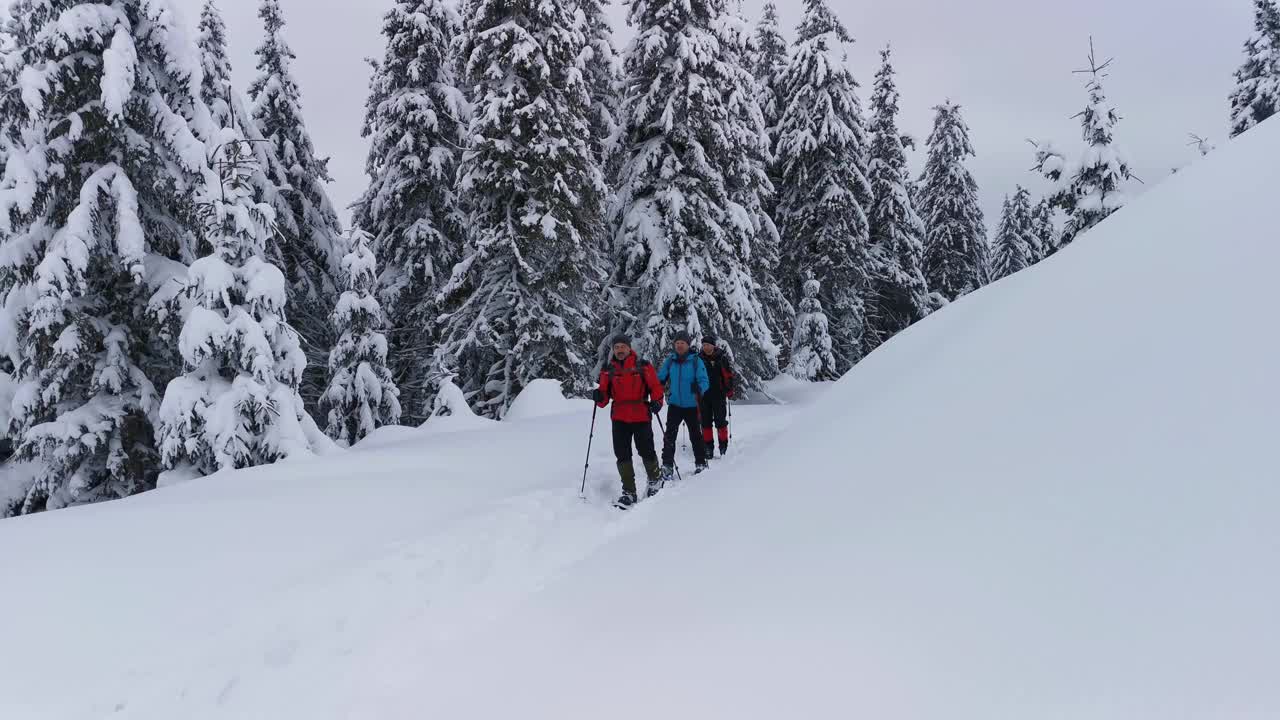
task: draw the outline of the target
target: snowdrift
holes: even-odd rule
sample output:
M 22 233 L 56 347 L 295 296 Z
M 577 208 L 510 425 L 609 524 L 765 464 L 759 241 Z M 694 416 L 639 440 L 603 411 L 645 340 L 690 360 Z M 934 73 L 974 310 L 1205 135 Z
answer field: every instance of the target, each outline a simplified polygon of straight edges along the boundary
M 738 407 L 731 459 L 622 515 L 605 507 L 615 487 L 608 442 L 598 427 L 586 504 L 576 499 L 590 408 L 451 433 L 423 433 L 316 462 L 216 476 L 117 503 L 0 522 L 0 718 L 310 718 L 875 718 L 879 720 L 1246 720 L 1280 717 L 1280 474 L 1274 454 L 1280 421 L 1280 353 L 1273 271 L 1280 261 L 1272 201 L 1280 182 L 1280 124 L 1271 121 L 1154 189 L 1054 258 L 948 307 L 882 348 L 814 403 L 797 387 L 794 405 Z
M 561 382 L 553 380 L 542 379 L 533 381 L 518 394 L 503 419 L 510 421 L 531 420 L 553 415 L 566 413 L 581 409 L 584 401 L 564 398 Z

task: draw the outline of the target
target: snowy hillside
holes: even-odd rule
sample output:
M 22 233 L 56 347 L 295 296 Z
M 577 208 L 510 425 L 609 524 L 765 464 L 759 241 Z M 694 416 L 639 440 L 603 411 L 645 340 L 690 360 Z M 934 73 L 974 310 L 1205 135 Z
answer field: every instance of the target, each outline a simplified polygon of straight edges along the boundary
M 622 516 L 602 502 L 613 491 L 610 451 L 597 432 L 590 505 L 576 500 L 589 407 L 528 402 L 519 419 L 499 424 L 456 416 L 418 430 L 385 430 L 344 456 L 216 476 L 122 501 L 0 522 L 0 717 L 30 719 L 368 718 L 826 718 L 985 720 L 1255 719 L 1280 717 L 1280 577 L 1280 474 L 1276 459 L 1280 388 L 1274 269 L 1280 261 L 1274 218 L 1280 126 L 1272 121 L 1170 179 L 1043 264 L 980 291 L 895 338 L 830 390 L 786 387 L 795 404 L 735 409 L 735 457 Z

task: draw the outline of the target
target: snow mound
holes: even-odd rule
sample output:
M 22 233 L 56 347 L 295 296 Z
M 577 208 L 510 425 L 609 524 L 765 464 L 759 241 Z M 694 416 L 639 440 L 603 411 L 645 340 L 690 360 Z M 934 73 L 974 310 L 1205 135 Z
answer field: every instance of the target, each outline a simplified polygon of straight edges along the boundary
M 832 382 L 820 382 L 800 380 L 789 374 L 784 373 L 765 383 L 765 394 L 779 402 L 786 403 L 807 402 L 819 396 L 832 386 Z
M 545 379 L 538 379 L 529 383 L 521 392 L 512 403 L 504 417 L 508 421 L 515 421 L 532 419 L 573 412 L 583 407 L 583 400 L 565 399 L 560 381 Z
M 377 428 L 351 448 L 364 451 L 380 448 L 412 441 L 421 435 L 421 431 L 417 428 L 399 425 L 388 425 Z
M 476 415 L 469 405 L 465 393 L 452 381 L 443 385 L 436 397 L 432 416 L 422 425 L 422 429 L 435 433 L 480 430 L 494 425 L 496 421 Z

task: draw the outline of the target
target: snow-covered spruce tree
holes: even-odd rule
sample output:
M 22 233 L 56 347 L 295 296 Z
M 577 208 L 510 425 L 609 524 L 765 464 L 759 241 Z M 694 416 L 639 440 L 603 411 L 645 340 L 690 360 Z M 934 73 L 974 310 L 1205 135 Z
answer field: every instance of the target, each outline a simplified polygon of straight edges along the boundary
M 929 138 L 926 165 L 920 181 L 921 215 L 927 230 L 925 242 L 925 277 L 931 290 L 952 301 L 981 287 L 988 276 L 989 253 L 976 182 L 964 163 L 975 154 L 958 105 L 947 102 L 937 108 L 933 130 Z
M 460 191 L 468 197 L 467 252 L 442 291 L 446 312 L 443 339 L 435 355 L 440 375 L 454 374 L 478 411 L 499 419 L 527 383 L 538 378 L 558 379 L 567 392 L 585 392 L 593 364 L 599 310 L 593 305 L 600 295 L 604 271 L 597 241 L 602 216 L 603 178 L 590 144 L 581 142 L 590 135 L 590 95 L 578 63 L 586 41 L 570 0 L 475 0 L 469 4 L 462 41 L 468 76 L 477 94 L 469 132 L 469 145 L 460 166 Z
M 266 34 L 263 44 L 256 49 L 258 75 L 249 88 L 253 117 L 272 154 L 279 160 L 279 166 L 266 168 L 269 174 L 284 173 L 270 178 L 282 190 L 290 210 L 288 218 L 278 222 L 283 268 L 289 284 L 289 305 L 309 361 L 301 391 L 309 409 L 316 409 L 325 381 L 328 348 L 332 346 L 334 334 L 328 319 L 336 297 L 336 243 L 340 241 L 341 225 L 323 186 L 330 181 L 326 158 L 318 158 L 302 117 L 299 89 L 289 66 L 295 56 L 283 37 L 285 23 L 278 0 L 261 0 L 259 12 Z
M 1274 0 L 1254 0 L 1255 32 L 1244 44 L 1245 60 L 1235 72 L 1235 86 L 1229 98 L 1230 110 L 1231 137 L 1235 137 L 1275 114 L 1280 108 L 1280 10 Z
M 152 323 L 147 313 L 149 299 L 170 278 L 175 259 L 190 256 L 197 230 L 193 199 L 205 169 L 204 147 L 188 125 L 188 118 L 208 123 L 208 112 L 199 98 L 200 66 L 168 0 L 120 0 L 111 4 L 21 0 L 8 27 L 11 49 L 6 62 L 20 85 L 2 96 L 7 164 L 0 190 L 0 284 L 8 326 L 15 329 L 13 351 L 18 383 L 10 426 L 21 458 L 36 462 L 41 469 L 18 501 L 0 509 L 0 515 L 21 514 L 125 496 L 154 487 L 158 462 L 153 431 L 159 400 L 156 389 L 176 373 L 177 361 L 170 350 L 151 341 Z
M 439 338 L 437 295 L 463 251 L 463 219 L 454 185 L 466 130 L 467 106 L 453 73 L 451 44 L 460 32 L 460 20 L 448 0 L 398 0 L 384 17 L 382 33 L 386 41 L 385 52 L 372 77 L 362 133 L 371 141 L 365 167 L 371 183 L 355 206 L 354 224 L 372 235 L 371 247 L 384 264 L 379 283 L 379 295 L 388 316 L 390 350 L 388 360 L 399 389 L 406 423 L 417 425 L 430 416 L 432 383 L 429 377 L 433 353 Z
M 1055 185 L 1049 200 L 1069 217 L 1059 239 L 1059 248 L 1068 245 L 1080 234 L 1093 227 L 1124 205 L 1127 200 L 1125 189 L 1132 176 L 1128 163 L 1114 143 L 1114 129 L 1120 118 L 1107 99 L 1101 81 L 1112 60 L 1098 64 L 1091 41 L 1088 73 L 1091 78 L 1086 87 L 1089 96 L 1088 105 L 1074 117 L 1080 117 L 1085 148 L 1078 163 L 1071 163 L 1048 143 L 1037 148 L 1037 166 Z
M 201 12 L 197 44 L 204 72 L 201 87 L 201 98 L 209 108 L 212 122 L 207 128 L 196 128 L 210 147 L 219 145 L 222 128 L 234 127 L 250 144 L 254 162 L 245 164 L 244 171 L 249 173 L 255 189 L 254 195 L 271 206 L 275 212 L 277 233 L 273 232 L 267 242 L 266 257 L 276 263 L 284 264 L 278 236 L 296 237 L 297 231 L 290 205 L 273 179 L 286 176 L 271 144 L 265 141 L 254 120 L 246 98 L 232 84 L 232 68 L 228 55 L 226 25 L 214 0 L 206 0 Z
M 807 270 L 812 270 L 822 289 L 822 303 L 830 316 L 836 356 L 842 373 L 863 357 L 866 322 L 865 295 L 870 291 L 871 259 L 867 213 L 871 205 L 871 188 L 867 178 L 868 144 L 855 80 L 846 62 L 842 44 L 852 41 L 847 31 L 823 0 L 806 0 L 806 10 L 786 72 L 779 86 L 787 105 L 778 127 L 775 159 L 779 181 L 776 217 L 782 238 L 782 286 L 799 297 Z
M 15 33 L 17 26 L 14 20 L 9 17 L 7 11 L 0 11 L 0 87 L 8 89 L 15 87 L 21 72 L 20 60 L 16 53 L 16 42 Z M 0 115 L 0 173 L 6 164 L 9 143 L 7 139 L 16 131 L 15 123 L 19 119 L 7 113 Z M 20 11 L 22 3 L 18 3 Z M 0 109 L 4 106 L 0 101 Z M 1 434 L 4 428 L 0 428 Z
M 748 68 L 743 80 L 748 87 L 745 93 L 732 95 L 728 99 L 730 115 L 750 127 L 758 128 L 763 151 L 760 155 L 741 158 L 742 166 L 737 174 L 743 181 L 731 187 L 730 200 L 740 205 L 754 227 L 754 241 L 748 246 L 743 247 L 739 257 L 750 273 L 765 321 L 779 350 L 778 365 L 770 364 L 766 371 L 771 375 L 776 375 L 781 362 L 789 353 L 790 347 L 787 338 L 791 335 L 795 309 L 782 285 L 779 275 L 781 264 L 781 238 L 773 219 L 776 196 L 770 172 L 772 168 L 771 141 L 759 98 L 765 95 L 764 85 L 751 74 L 750 67 L 753 63 L 754 41 L 750 24 L 741 14 L 732 13 L 720 26 L 721 45 L 727 65 Z
M 1010 218 L 1010 197 L 1006 194 L 1002 201 L 1000 219 L 997 226 L 996 235 L 992 242 L 993 247 L 991 253 L 991 270 L 990 274 L 993 281 L 1005 276 L 996 272 L 997 261 L 996 254 L 1001 238 L 1009 228 L 1008 222 Z
M 385 322 L 376 294 L 378 275 L 376 259 L 369 247 L 370 235 L 360 230 L 353 230 L 348 243 L 348 252 L 340 262 L 345 288 L 334 311 L 333 321 L 339 332 L 339 338 L 330 355 L 330 383 L 323 397 L 323 405 L 328 411 L 327 435 L 343 444 L 353 445 L 381 426 L 398 423 L 401 414 L 398 389 L 387 363 L 387 340 L 381 332 Z
M 882 65 L 876 77 L 871 110 L 871 140 L 869 176 L 873 200 L 869 216 L 870 236 L 874 265 L 867 310 L 869 324 L 865 345 L 868 352 L 931 312 L 933 304 L 923 273 L 923 252 L 924 226 L 916 212 L 907 188 L 908 169 L 905 151 L 897 124 L 899 98 L 890 57 L 890 49 L 881 50 Z
M 767 1 L 755 29 L 749 56 L 751 69 L 756 81 L 759 103 L 769 137 L 768 146 L 771 156 L 776 144 L 775 130 L 784 106 L 778 95 L 778 85 L 787 67 L 788 47 L 781 30 L 776 4 Z M 770 234 L 757 240 L 755 257 L 750 265 L 760 288 L 767 323 L 782 342 L 780 360 L 785 361 L 791 349 L 785 342 L 790 335 L 795 311 L 788 293 L 782 286 L 779 275 L 781 262 L 781 239 L 779 235 Z M 774 191 L 764 198 L 764 205 L 770 218 L 776 222 L 777 189 L 779 184 L 771 157 L 767 167 Z
M 214 172 L 200 200 L 201 218 L 211 253 L 191 263 L 185 291 L 190 307 L 178 341 L 187 372 L 168 383 L 160 409 L 158 433 L 164 468 L 178 478 L 211 474 L 223 470 L 268 464 L 283 458 L 310 452 L 316 430 L 297 390 L 307 361 L 295 333 L 284 316 L 288 288 L 283 272 L 264 258 L 266 241 L 272 232 L 274 213 L 270 205 L 255 200 L 252 177 L 254 160 L 251 144 L 234 128 L 223 128 L 212 154 Z
M 608 180 L 616 175 L 620 159 L 615 149 L 618 129 L 619 90 L 621 79 L 617 53 L 613 41 L 613 31 L 607 15 L 608 0 L 577 0 L 586 39 L 586 44 L 579 64 L 589 92 L 591 105 L 589 115 L 592 130 L 591 135 L 597 162 Z
M 781 237 L 768 212 L 764 207 L 773 195 L 765 192 L 762 182 L 761 187 L 754 189 L 748 188 L 738 194 L 744 208 L 754 208 L 754 212 L 749 212 L 755 227 L 754 244 L 749 248 L 750 254 L 743 253 L 742 258 L 752 279 L 766 327 L 772 331 L 772 337 L 782 341 L 790 332 L 793 326 L 795 309 L 782 285 L 780 277 L 781 263 Z M 766 379 L 775 373 L 775 362 L 764 366 L 762 378 Z M 789 348 L 779 348 L 779 356 L 776 362 L 781 362 Z M 761 162 L 759 169 L 761 178 L 766 177 L 767 166 Z
M 12 420 L 12 403 L 18 384 L 18 368 L 21 345 L 18 327 L 20 306 L 5 310 L 5 302 L 0 294 L 0 468 L 13 458 L 17 441 L 15 424 Z M 23 69 L 22 59 L 17 50 L 17 38 L 20 27 L 14 18 L 22 16 L 30 6 L 30 0 L 16 0 L 8 6 L 0 9 L 0 88 L 16 88 Z M 4 99 L 0 96 L 0 177 L 2 177 L 10 149 L 22 144 L 21 130 L 23 118 L 6 106 Z M 27 487 L 16 487 L 14 482 L 7 493 L 0 489 L 0 519 L 6 516 L 9 506 Z M 0 288 L 8 282 L 4 276 L 7 261 L 0 261 Z M 7 237 L 7 233 L 0 233 L 0 255 Z
M 781 30 L 776 3 L 766 2 L 754 32 L 754 46 L 752 54 L 752 70 L 760 89 L 760 103 L 767 128 L 774 129 L 786 104 L 778 98 L 777 85 L 785 72 L 788 62 L 788 46 Z
M 201 10 L 197 41 L 203 72 L 200 95 L 207 105 L 217 128 L 232 127 L 232 105 L 229 101 L 232 76 L 232 69 L 227 50 L 227 29 L 221 13 L 214 0 L 205 0 Z
M 1029 191 L 1019 186 L 1013 197 L 1005 199 L 992 253 L 992 263 L 991 274 L 993 280 L 1004 278 L 1028 267 L 1036 261 L 1036 248 L 1037 242 Z
M 1039 262 L 1056 252 L 1058 248 L 1057 231 L 1054 220 L 1054 208 L 1047 198 L 1043 198 L 1033 206 L 1032 214 L 1034 263 Z
M 628 17 L 637 34 L 625 53 L 626 94 L 621 109 L 623 165 L 617 190 L 615 284 L 627 288 L 621 326 L 630 332 L 641 355 L 651 356 L 668 348 L 675 332 L 716 333 L 732 351 L 746 389 L 756 389 L 778 373 L 778 350 L 750 270 L 756 238 L 770 224 L 760 205 L 769 185 L 764 165 L 769 155 L 764 121 L 754 95 L 755 81 L 743 64 L 740 24 L 725 11 L 727 0 L 633 0 Z
M 905 182 L 905 188 L 912 207 L 916 209 L 919 218 L 923 227 L 927 234 L 927 227 L 925 227 L 925 219 L 920 214 L 923 203 L 920 178 L 912 178 L 909 175 Z M 908 148 L 915 150 L 915 144 L 907 145 L 908 140 L 914 143 L 910 136 L 903 135 L 904 146 L 904 150 Z
M 829 331 L 829 322 L 821 303 L 820 283 L 809 273 L 802 287 L 803 297 L 799 304 L 792 343 L 790 362 L 787 369 L 788 374 L 799 379 L 809 381 L 839 380 L 840 375 L 833 349 L 833 340 Z
M 16 372 L 20 347 L 15 318 L 3 309 L 5 303 L 0 298 L 0 465 L 9 461 L 13 457 L 15 444 L 11 431 L 11 412 L 12 400 L 17 387 Z M 21 60 L 15 53 L 15 36 L 16 26 L 5 9 L 0 11 L 0 88 L 14 88 L 21 71 Z M 5 102 L 0 97 L 0 173 L 6 165 L 11 142 L 19 137 L 18 118 L 9 112 Z M 0 519 L 5 516 L 9 498 L 0 494 Z M 0 234 L 0 256 L 2 256 L 4 242 L 8 234 Z M 3 276 L 4 265 L 0 263 L 0 288 L 6 281 Z M 21 13 L 26 0 L 19 0 L 15 5 Z
M 613 30 L 607 14 L 608 0 L 577 0 L 580 21 L 584 23 L 583 27 L 586 43 L 578 63 L 586 81 L 591 103 L 589 115 L 592 142 L 596 161 L 601 169 L 607 188 L 615 182 L 621 169 L 622 155 L 619 143 L 619 111 L 622 86 L 620 59 L 613 41 Z M 612 252 L 613 231 L 607 222 L 600 222 L 594 241 L 602 258 L 607 258 Z M 614 292 L 607 287 L 599 301 L 606 305 Z M 608 191 L 602 201 L 607 209 Z M 601 326 L 598 333 L 603 338 L 606 334 Z M 604 322 L 606 313 L 600 313 L 600 320 Z

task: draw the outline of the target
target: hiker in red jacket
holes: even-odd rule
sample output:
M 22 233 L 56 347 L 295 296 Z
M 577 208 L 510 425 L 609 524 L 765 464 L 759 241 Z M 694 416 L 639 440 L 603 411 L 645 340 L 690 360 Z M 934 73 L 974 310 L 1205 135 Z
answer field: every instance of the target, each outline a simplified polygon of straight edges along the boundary
M 611 417 L 614 449 L 624 492 L 614 504 L 624 509 L 636 503 L 638 499 L 632 455 L 632 443 L 643 461 L 648 481 L 648 495 L 654 495 L 660 486 L 661 477 L 650 418 L 663 407 L 664 390 L 651 363 L 638 358 L 632 349 L 630 337 L 620 335 L 612 339 L 612 352 L 609 362 L 600 374 L 599 387 L 593 392 L 593 398 L 601 409 L 612 402 Z

